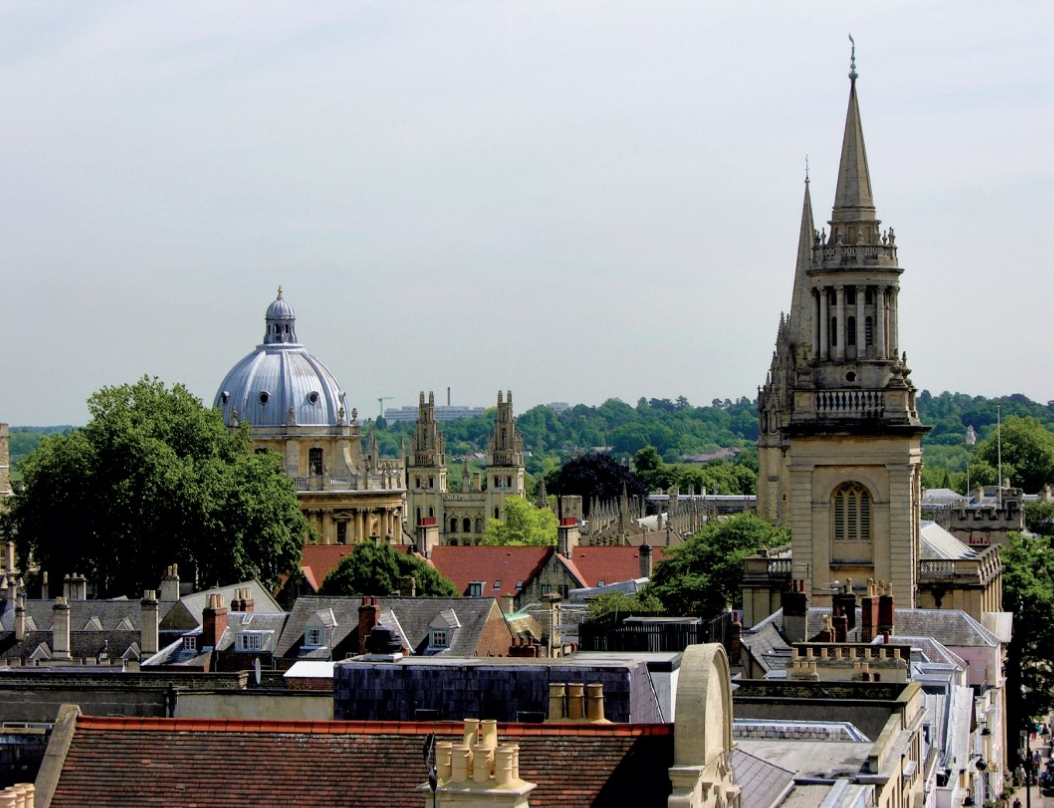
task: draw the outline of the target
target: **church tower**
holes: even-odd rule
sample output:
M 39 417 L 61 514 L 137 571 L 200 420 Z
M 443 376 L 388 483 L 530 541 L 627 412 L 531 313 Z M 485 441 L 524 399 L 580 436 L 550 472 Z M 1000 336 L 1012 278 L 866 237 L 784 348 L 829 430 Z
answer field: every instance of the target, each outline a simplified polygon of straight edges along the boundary
M 486 517 L 504 519 L 504 496 L 511 495 L 524 497 L 526 493 L 523 440 L 517 429 L 513 411 L 512 394 L 509 390 L 504 399 L 501 390 L 497 395 L 497 411 L 493 434 L 488 440 L 487 493 Z
M 826 230 L 814 229 L 807 177 L 790 314 L 780 319 L 775 350 L 764 388 L 759 389 L 759 455 L 758 510 L 760 516 L 792 528 L 792 579 L 803 581 L 814 605 L 829 604 L 833 582 L 850 579 L 862 586 L 870 578 L 892 584 L 899 605 L 915 607 L 920 543 L 921 437 L 926 431 L 916 412 L 915 393 L 898 336 L 898 297 L 901 272 L 893 228 L 883 231 L 876 216 L 858 103 L 855 51 L 849 75 L 851 84 L 833 210 Z
M 411 448 L 408 464 L 409 511 L 411 524 L 416 527 L 422 517 L 435 517 L 438 524 L 443 525 L 443 496 L 447 491 L 447 473 L 444 436 L 440 431 L 436 420 L 434 394 L 430 392 L 426 401 L 423 390 L 419 396 L 419 410 L 415 433 L 411 440 Z

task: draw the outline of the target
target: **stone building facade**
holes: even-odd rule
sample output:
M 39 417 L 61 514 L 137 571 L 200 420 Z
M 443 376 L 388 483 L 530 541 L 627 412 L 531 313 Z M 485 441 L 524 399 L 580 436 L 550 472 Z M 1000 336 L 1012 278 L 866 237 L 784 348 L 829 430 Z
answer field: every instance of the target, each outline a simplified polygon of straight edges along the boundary
M 471 473 L 466 459 L 461 491 L 449 491 L 447 480 L 445 442 L 436 420 L 434 394 L 420 394 L 418 419 L 408 458 L 408 512 L 412 525 L 420 525 L 422 519 L 435 519 L 439 529 L 440 544 L 479 544 L 488 518 L 505 519 L 505 497 L 512 495 L 524 497 L 526 493 L 523 440 L 516 427 L 511 390 L 504 395 L 499 391 L 497 395 L 497 411 L 493 432 L 488 441 L 485 473 Z

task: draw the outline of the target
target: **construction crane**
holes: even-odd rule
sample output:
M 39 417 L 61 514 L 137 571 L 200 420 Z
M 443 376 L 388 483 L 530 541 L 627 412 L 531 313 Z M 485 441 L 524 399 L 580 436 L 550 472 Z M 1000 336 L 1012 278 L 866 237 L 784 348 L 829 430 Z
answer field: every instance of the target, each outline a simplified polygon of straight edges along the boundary
M 378 397 L 379 407 L 379 417 L 383 417 L 384 401 L 394 398 L 390 396 L 384 396 L 382 397 Z

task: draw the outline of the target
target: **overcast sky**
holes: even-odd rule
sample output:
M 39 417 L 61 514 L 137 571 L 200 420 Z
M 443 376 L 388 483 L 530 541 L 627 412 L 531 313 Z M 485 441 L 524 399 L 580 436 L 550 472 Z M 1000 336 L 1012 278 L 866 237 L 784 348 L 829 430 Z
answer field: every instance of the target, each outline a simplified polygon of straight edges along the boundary
M 498 389 L 513 389 L 519 411 L 538 403 L 687 396 L 693 403 L 755 395 L 768 367 L 780 312 L 789 305 L 807 154 L 817 227 L 829 218 L 849 87 L 849 32 L 856 40 L 861 110 L 878 218 L 896 230 L 901 264 L 900 337 L 918 388 L 1054 399 L 1054 4 L 1047 0 L 998 2 L 675 2 L 520 2 L 86 2 L 0 3 L 0 270 L 4 336 L 0 359 L 0 420 L 14 425 L 84 423 L 90 393 L 147 374 L 183 384 L 210 403 L 227 370 L 263 339 L 263 315 L 280 284 L 297 313 L 298 337 L 332 370 L 361 415 L 416 402 L 418 390 L 453 391 L 454 404 L 491 405 Z

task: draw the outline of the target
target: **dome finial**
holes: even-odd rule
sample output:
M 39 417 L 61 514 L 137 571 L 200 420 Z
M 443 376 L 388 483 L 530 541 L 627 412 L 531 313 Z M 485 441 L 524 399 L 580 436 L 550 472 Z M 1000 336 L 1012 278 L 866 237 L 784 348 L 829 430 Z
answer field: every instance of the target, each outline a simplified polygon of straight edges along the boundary
M 849 40 L 851 43 L 851 67 L 849 75 L 850 79 L 855 82 L 858 75 L 856 70 L 855 59 L 855 41 L 850 33 L 849 35 Z
M 278 298 L 282 298 L 283 292 L 283 287 L 279 284 L 277 291 L 277 296 Z

